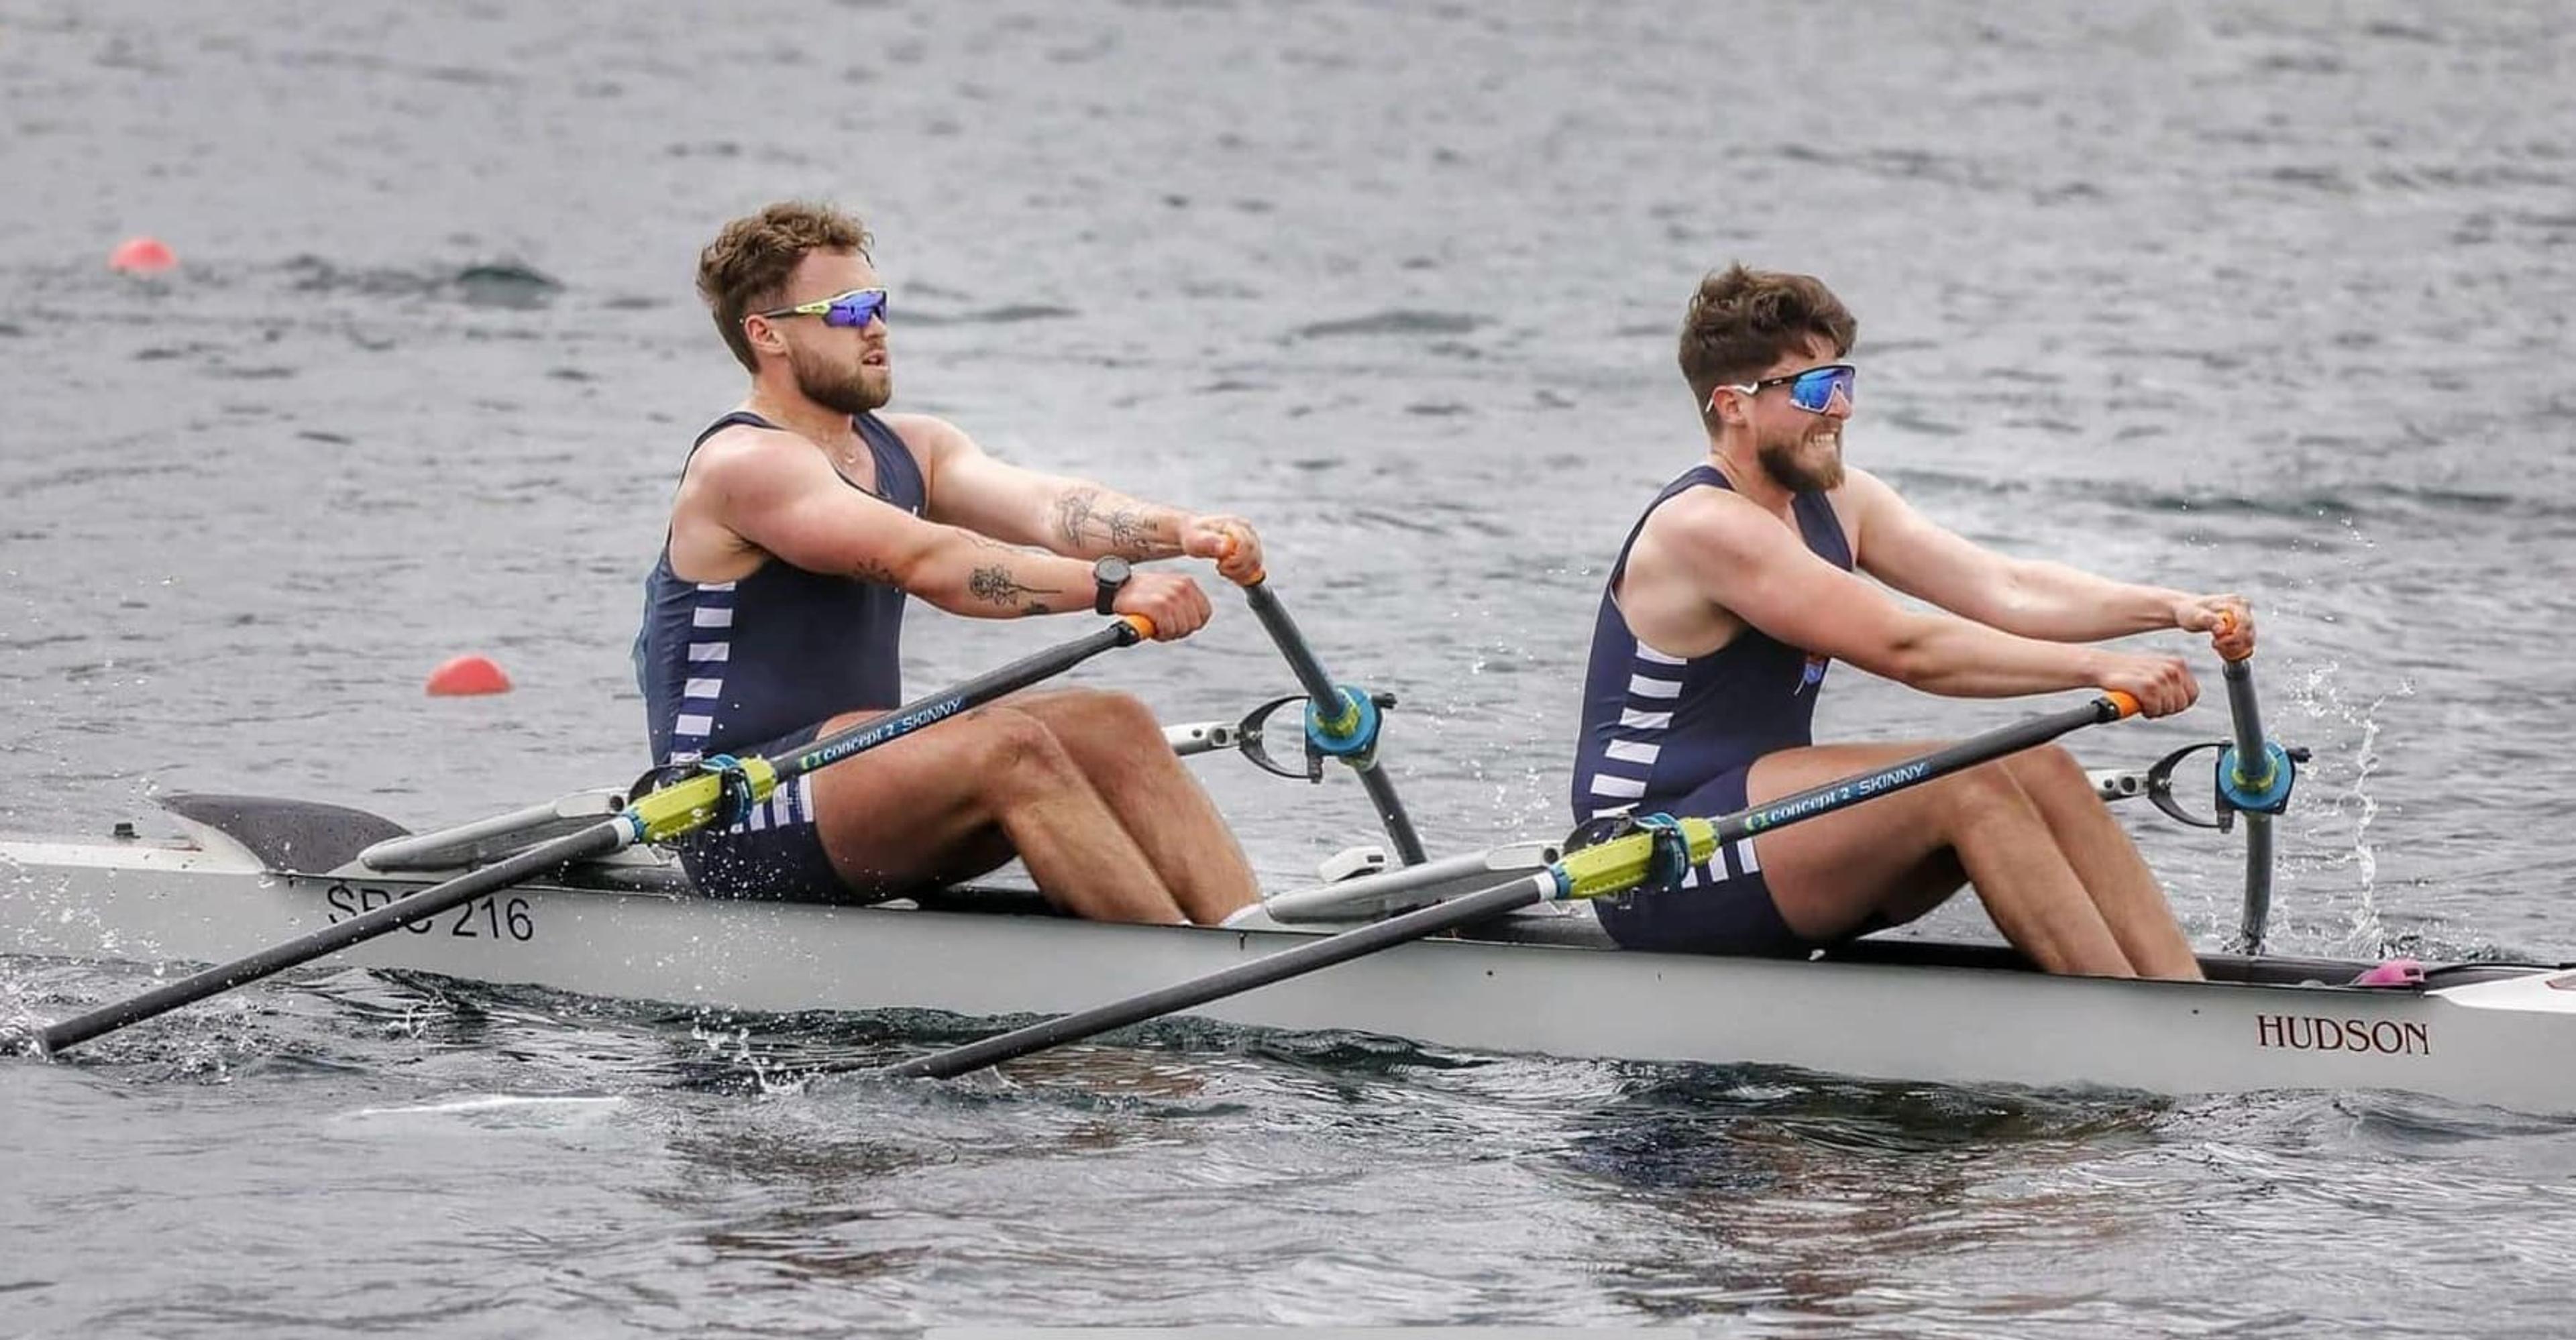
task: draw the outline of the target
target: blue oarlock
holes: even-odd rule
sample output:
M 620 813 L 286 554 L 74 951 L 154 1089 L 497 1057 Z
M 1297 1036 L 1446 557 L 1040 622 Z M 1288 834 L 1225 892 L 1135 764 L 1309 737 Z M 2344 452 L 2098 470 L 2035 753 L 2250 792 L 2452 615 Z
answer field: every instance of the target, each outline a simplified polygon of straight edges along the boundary
M 1382 722 L 1379 708 L 1369 695 L 1346 685 L 1334 686 L 1345 708 L 1342 719 L 1331 724 L 1323 721 L 1310 700 L 1305 715 L 1306 734 L 1310 747 L 1318 753 L 1338 758 L 1366 758 L 1374 751 Z
M 2264 741 L 2265 768 L 2249 771 L 2241 766 L 2239 750 L 2232 744 L 2220 749 L 2216 764 L 2216 788 L 2223 809 L 2271 815 L 2282 813 L 2289 801 L 2296 777 L 2295 757 L 2276 742 Z

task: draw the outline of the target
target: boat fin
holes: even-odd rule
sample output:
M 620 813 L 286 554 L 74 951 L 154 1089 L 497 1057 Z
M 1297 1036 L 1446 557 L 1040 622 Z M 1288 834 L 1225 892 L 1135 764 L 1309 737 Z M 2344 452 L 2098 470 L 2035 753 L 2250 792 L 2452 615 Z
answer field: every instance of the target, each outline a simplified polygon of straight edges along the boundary
M 408 833 L 403 827 L 372 813 L 330 804 L 240 795 L 185 793 L 159 797 L 159 803 L 188 828 L 204 847 L 227 844 L 247 854 L 265 869 L 278 872 L 325 873 L 348 864 L 369 846 Z

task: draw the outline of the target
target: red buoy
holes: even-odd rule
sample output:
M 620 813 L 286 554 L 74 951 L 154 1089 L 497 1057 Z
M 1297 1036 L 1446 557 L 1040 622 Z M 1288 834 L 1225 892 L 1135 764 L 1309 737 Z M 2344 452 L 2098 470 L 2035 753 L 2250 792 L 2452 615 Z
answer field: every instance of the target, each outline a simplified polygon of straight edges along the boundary
M 138 236 L 122 243 L 113 250 L 107 262 L 112 270 L 133 273 L 161 273 L 176 268 L 177 261 L 172 251 L 160 240 L 147 236 Z
M 505 693 L 513 688 L 510 679 L 493 661 L 483 656 L 468 654 L 452 658 L 435 669 L 427 681 L 427 693 L 432 696 L 460 696 Z

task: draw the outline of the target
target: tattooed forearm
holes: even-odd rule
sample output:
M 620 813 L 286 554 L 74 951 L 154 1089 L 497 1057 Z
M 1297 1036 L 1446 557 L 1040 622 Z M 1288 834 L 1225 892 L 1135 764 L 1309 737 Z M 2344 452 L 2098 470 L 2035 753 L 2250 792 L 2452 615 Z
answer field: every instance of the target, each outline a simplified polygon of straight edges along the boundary
M 868 559 L 859 561 L 851 567 L 851 574 L 863 581 L 892 586 L 899 585 L 896 574 L 890 566 L 880 561 Z
M 1019 581 L 1007 565 L 991 564 L 975 568 L 970 574 L 967 583 L 968 592 L 976 598 L 997 606 L 1016 607 L 1025 613 L 1044 613 L 1047 608 L 1043 603 L 1026 600 L 1028 596 L 1059 594 L 1054 588 L 1035 587 Z
M 1092 519 L 1100 490 L 1086 487 L 1075 487 L 1063 491 L 1056 500 L 1056 516 L 1058 531 L 1068 550 L 1079 551 Z
M 1115 509 L 1102 518 L 1108 531 L 1110 544 L 1124 557 L 1142 557 L 1151 543 L 1149 526 L 1140 509 L 1132 506 Z
M 1116 555 L 1133 559 L 1169 558 L 1180 553 L 1177 515 L 1088 485 L 1074 485 L 1058 495 L 1054 508 L 1057 537 L 1062 541 L 1062 552 L 1084 556 Z

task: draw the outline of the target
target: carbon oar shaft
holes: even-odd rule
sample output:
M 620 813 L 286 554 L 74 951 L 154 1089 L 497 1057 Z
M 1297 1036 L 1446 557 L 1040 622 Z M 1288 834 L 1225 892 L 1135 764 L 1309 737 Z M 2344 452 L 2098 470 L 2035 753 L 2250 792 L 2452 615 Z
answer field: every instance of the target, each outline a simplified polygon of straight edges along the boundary
M 1538 902 L 1554 895 L 1554 875 L 1541 872 L 1359 928 L 1320 939 L 1212 974 L 1113 1003 L 1056 1018 L 886 1068 L 888 1074 L 901 1077 L 949 1078 L 1042 1050 L 1201 1005 Z
M 693 832 L 720 817 L 726 804 L 722 778 L 703 773 L 636 798 L 622 814 L 334 925 L 42 1029 L 33 1040 L 46 1055 L 368 940 L 576 861 L 612 854 L 640 840 L 665 841 Z M 1101 652 L 1140 641 L 1152 626 L 1140 616 L 1126 616 L 1087 636 L 1037 653 L 827 736 L 785 760 L 750 759 L 743 764 L 757 801 L 791 778 L 830 765 L 1051 677 Z
M 1594 895 L 1634 886 L 1645 876 L 1644 858 L 1623 878 L 1593 879 L 1600 887 L 1576 890 L 1566 867 L 1586 854 L 1574 853 L 1558 865 L 1425 908 L 1324 938 L 1188 981 L 886 1067 L 893 1076 L 947 1078 L 1200 1005 L 1557 898 Z M 1760 806 L 1708 820 L 1707 849 L 1840 810 L 2043 744 L 2082 727 L 2120 719 L 2137 711 L 2135 701 L 2113 694 L 2080 708 L 2025 720 L 1893 765 L 1818 786 Z M 1639 835 L 1620 840 L 1645 847 Z

